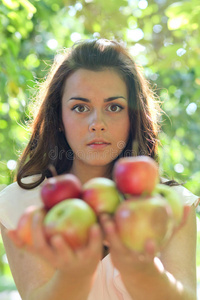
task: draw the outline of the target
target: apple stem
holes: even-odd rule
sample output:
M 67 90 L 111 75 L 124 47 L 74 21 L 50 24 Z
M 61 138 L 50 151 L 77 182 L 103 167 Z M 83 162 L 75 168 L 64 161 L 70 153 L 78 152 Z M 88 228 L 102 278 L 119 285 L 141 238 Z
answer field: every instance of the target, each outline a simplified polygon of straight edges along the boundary
M 53 176 L 53 177 L 57 176 L 57 172 L 55 166 L 51 164 L 49 164 L 48 168 Z

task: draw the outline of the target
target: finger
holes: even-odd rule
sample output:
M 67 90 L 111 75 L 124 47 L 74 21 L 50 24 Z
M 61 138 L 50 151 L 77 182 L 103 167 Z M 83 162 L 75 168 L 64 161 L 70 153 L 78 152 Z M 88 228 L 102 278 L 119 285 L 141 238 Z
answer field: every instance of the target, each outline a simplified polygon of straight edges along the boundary
M 189 215 L 191 208 L 191 206 L 185 205 L 184 208 L 183 212 L 183 216 L 181 224 L 181 226 L 185 224 Z
M 123 244 L 120 239 L 119 235 L 118 235 L 116 227 L 114 221 L 113 222 L 111 218 L 107 218 L 107 217 L 103 219 L 102 224 L 103 229 L 106 235 L 106 239 L 108 240 L 110 247 L 111 252 L 113 248 L 114 251 L 122 252 L 125 254 L 128 250 Z
M 47 241 L 44 233 L 43 222 L 44 217 L 41 213 L 37 212 L 33 217 L 33 219 L 31 229 L 32 239 L 33 245 L 37 247 L 38 244 L 43 244 L 43 245 L 47 244 Z
M 100 227 L 97 223 L 90 228 L 88 235 L 88 241 L 86 245 L 75 251 L 78 258 L 81 259 L 89 259 L 93 258 L 95 260 L 99 259 L 100 260 L 102 255 L 102 251 L 103 235 Z
M 112 232 L 113 228 L 112 230 L 112 224 L 114 224 L 112 218 L 109 214 L 104 213 L 100 215 L 99 218 L 100 224 L 104 234 L 104 238 L 107 234 L 109 234 L 110 229 Z
M 32 245 L 27 245 L 26 249 L 30 252 L 37 254 L 44 259 L 49 262 L 53 265 L 52 262 L 54 262 L 55 258 L 55 257 L 54 253 L 49 244 L 45 236 L 43 228 L 43 223 L 44 215 L 39 212 L 33 216 L 33 217 L 31 229 L 32 241 Z
M 103 238 L 103 234 L 99 225 L 97 224 L 96 224 L 92 226 L 89 233 L 89 237 L 88 250 L 92 253 L 101 253 L 102 249 Z
M 109 244 L 106 238 L 106 234 L 104 229 L 103 227 L 103 223 L 109 220 L 111 220 L 111 216 L 109 214 L 105 213 L 101 213 L 99 216 L 99 225 L 100 225 L 103 238 L 104 242 L 106 246 L 109 246 Z
M 100 225 L 104 225 L 102 224 L 108 221 L 111 221 L 112 219 L 112 218 L 109 214 L 105 213 L 101 213 L 99 216 L 99 219 Z
M 145 260 L 148 261 L 152 261 L 156 255 L 157 252 L 158 254 L 158 248 L 155 241 L 151 239 L 148 239 L 145 244 L 144 251 L 145 249 Z
M 6 234 L 14 244 L 16 247 L 22 248 L 24 246 L 24 242 L 20 239 L 17 233 L 17 230 L 8 230 L 7 229 Z
M 185 205 L 183 208 L 183 216 L 181 221 L 179 225 L 175 227 L 173 232 L 171 238 L 178 232 L 180 228 L 184 226 L 187 221 L 189 215 L 191 210 L 191 206 Z
M 60 234 L 56 234 L 50 239 L 50 243 L 54 250 L 55 255 L 58 257 L 58 261 L 62 262 L 60 263 L 62 264 L 63 262 L 67 262 L 75 258 L 75 255 L 73 250 L 69 245 L 66 240 L 65 237 Z

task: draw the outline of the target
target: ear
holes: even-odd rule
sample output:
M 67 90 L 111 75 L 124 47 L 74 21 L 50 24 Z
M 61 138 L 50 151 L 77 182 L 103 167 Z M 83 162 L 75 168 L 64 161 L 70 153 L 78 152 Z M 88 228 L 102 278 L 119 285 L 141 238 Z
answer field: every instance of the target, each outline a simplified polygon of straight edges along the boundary
M 62 123 L 61 123 L 58 130 L 60 131 L 58 132 L 64 132 L 64 127 Z

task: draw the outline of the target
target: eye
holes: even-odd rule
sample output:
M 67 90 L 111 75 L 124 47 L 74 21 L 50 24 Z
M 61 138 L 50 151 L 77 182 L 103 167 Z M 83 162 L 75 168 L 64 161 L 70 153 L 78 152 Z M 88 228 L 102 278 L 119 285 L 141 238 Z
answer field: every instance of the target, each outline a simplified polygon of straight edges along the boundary
M 83 113 L 89 111 L 88 107 L 84 105 L 80 104 L 76 105 L 72 108 L 72 110 L 77 112 L 78 113 Z
M 108 111 L 113 112 L 120 112 L 123 108 L 121 105 L 117 104 L 111 104 L 110 106 L 109 104 Z

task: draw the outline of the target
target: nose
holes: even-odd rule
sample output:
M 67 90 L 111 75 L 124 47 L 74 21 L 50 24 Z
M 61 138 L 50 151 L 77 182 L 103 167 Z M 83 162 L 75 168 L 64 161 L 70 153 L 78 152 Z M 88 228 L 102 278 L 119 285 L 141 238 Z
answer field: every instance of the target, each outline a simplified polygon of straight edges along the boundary
M 101 114 L 96 112 L 97 113 L 94 113 L 91 119 L 89 126 L 89 131 L 105 131 L 106 129 L 106 125 L 102 115 Z

